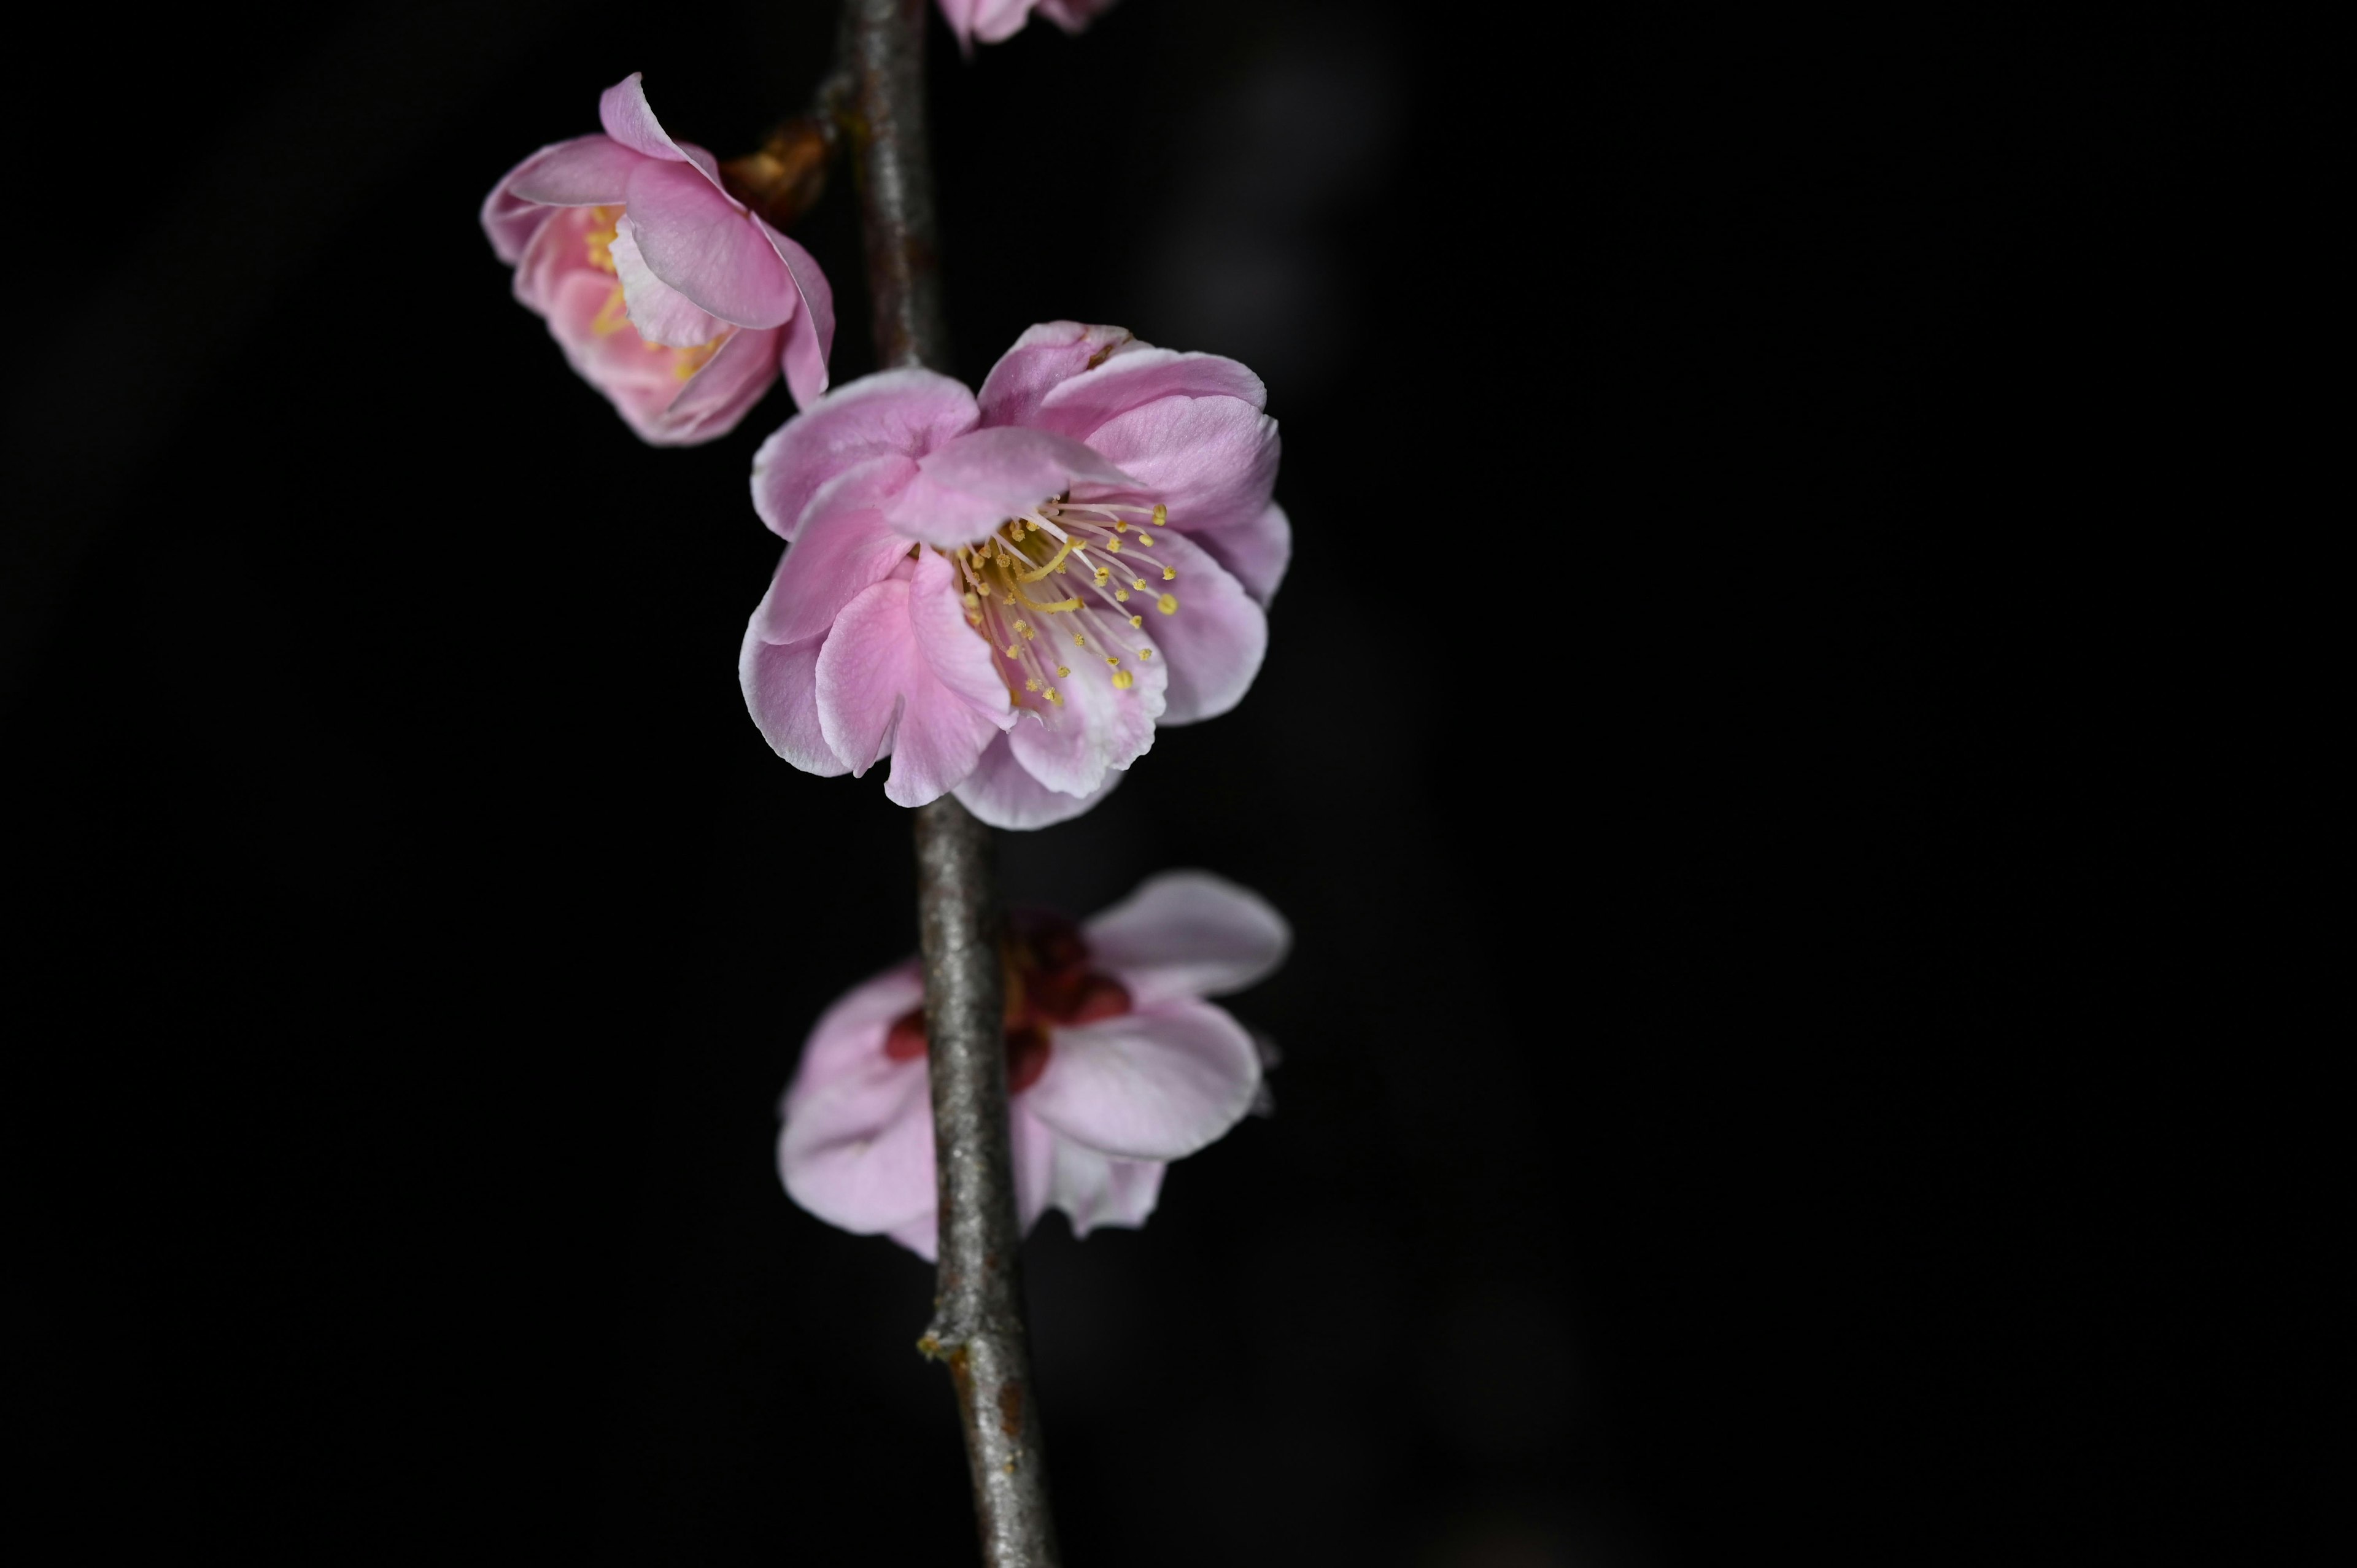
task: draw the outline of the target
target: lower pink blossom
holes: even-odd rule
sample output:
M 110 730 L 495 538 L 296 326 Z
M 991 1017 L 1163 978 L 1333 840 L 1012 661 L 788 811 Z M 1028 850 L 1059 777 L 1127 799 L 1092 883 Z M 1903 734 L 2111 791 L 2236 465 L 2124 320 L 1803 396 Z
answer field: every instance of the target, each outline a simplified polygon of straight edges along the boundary
M 1006 40 L 1022 28 L 1035 11 L 1069 33 L 1077 33 L 1098 15 L 1110 8 L 1114 0 L 940 0 L 941 10 L 963 48 L 970 49 L 974 42 L 996 43 Z
M 783 372 L 798 403 L 808 404 L 824 393 L 834 323 L 830 286 L 807 252 L 726 192 L 711 154 L 664 134 L 634 72 L 600 98 L 604 133 L 547 146 L 508 172 L 486 200 L 480 220 L 500 259 L 513 265 L 516 297 L 544 318 L 575 371 L 604 394 L 642 439 L 663 446 L 711 440 L 734 427 Z
M 763 521 L 791 542 L 741 646 L 740 676 L 750 714 L 780 755 L 811 773 L 858 775 L 889 757 L 888 799 L 915 807 L 952 791 L 980 818 L 1000 828 L 1036 828 L 1087 811 L 1151 745 L 1157 726 L 1214 716 L 1235 705 L 1255 677 L 1267 644 L 1266 611 L 1290 557 L 1290 525 L 1272 497 L 1280 447 L 1260 379 L 1232 359 L 1150 348 L 1120 328 L 1056 321 L 1028 329 L 974 392 L 931 371 L 897 369 L 841 387 L 773 435 L 755 458 L 753 499 Z
M 1261 1097 L 1262 1058 L 1253 1039 L 1225 1010 L 1202 999 L 1249 987 L 1279 966 L 1291 941 L 1286 921 L 1257 895 L 1204 872 L 1171 872 L 1151 878 L 1126 900 L 1079 927 L 1048 916 L 1017 916 L 1004 948 L 1008 991 L 1005 1015 L 1015 1177 L 1020 1224 L 1026 1233 L 1048 1208 L 1062 1208 L 1081 1236 L 1099 1226 L 1140 1227 L 1155 1208 L 1168 1163 L 1200 1150 L 1232 1128 Z M 779 1167 L 789 1196 L 816 1217 L 857 1234 L 886 1234 L 930 1260 L 936 1250 L 935 1165 L 920 979 L 913 961 L 856 987 L 830 1008 L 813 1031 L 781 1108 Z

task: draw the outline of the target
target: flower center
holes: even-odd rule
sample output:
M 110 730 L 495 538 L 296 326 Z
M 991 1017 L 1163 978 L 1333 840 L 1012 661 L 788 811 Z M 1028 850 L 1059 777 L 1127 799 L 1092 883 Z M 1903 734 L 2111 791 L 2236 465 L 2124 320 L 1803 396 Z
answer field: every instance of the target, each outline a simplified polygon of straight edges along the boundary
M 986 540 L 948 553 L 963 577 L 966 617 L 1012 669 L 1002 671 L 1017 705 L 1045 714 L 1064 702 L 1054 682 L 1073 678 L 1070 658 L 1102 661 L 1115 691 L 1130 691 L 1135 678 L 1122 664 L 1126 656 L 1150 661 L 1156 650 L 1143 634 L 1145 605 L 1168 616 L 1179 608 L 1175 594 L 1159 587 L 1178 575 L 1160 556 L 1153 530 L 1168 526 L 1165 505 L 1071 501 L 1067 493 L 1003 522 Z M 1064 654 L 1060 641 L 1067 637 L 1075 653 Z
M 1006 993 L 1003 1029 L 1010 1094 L 1028 1089 L 1044 1072 L 1051 1052 L 1050 1029 L 1055 1026 L 1082 1025 L 1124 1015 L 1132 1007 L 1127 991 L 1116 979 L 1089 968 L 1089 953 L 1076 926 L 1062 918 L 1037 910 L 1011 911 L 1001 950 Z M 929 1050 L 922 1006 L 908 1011 L 890 1025 L 883 1051 L 892 1060 L 914 1060 Z
M 587 264 L 611 277 L 619 274 L 611 252 L 624 208 L 600 205 L 587 209 L 589 226 L 584 233 Z M 684 348 L 672 348 L 640 339 L 642 347 L 651 353 L 672 356 L 672 371 L 678 381 L 686 381 L 705 365 L 737 330 L 731 326 L 709 342 Z M 591 330 L 601 338 L 631 326 L 627 314 L 624 292 L 618 281 L 591 323 Z

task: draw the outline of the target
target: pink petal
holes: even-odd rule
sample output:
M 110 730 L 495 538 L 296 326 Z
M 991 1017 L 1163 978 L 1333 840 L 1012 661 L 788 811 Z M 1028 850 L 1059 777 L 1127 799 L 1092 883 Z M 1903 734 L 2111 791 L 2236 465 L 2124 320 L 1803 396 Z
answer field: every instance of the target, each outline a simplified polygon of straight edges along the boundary
M 1027 1236 L 1051 1202 L 1052 1176 L 1057 1148 L 1064 1140 L 1025 1110 L 1023 1097 L 1017 1097 L 1010 1105 L 1010 1142 L 1019 1228 Z
M 1254 984 L 1281 964 L 1292 942 L 1288 926 L 1277 911 L 1255 893 L 1206 871 L 1164 872 L 1145 882 L 1131 897 L 1083 923 L 1092 961 L 1116 972 L 1141 1008 L 1175 999 L 1224 994 Z
M 792 1080 L 779 1107 L 780 1117 L 792 1115 L 796 1108 L 845 1077 L 862 1072 L 881 1051 L 889 1024 L 923 1002 L 921 973 L 913 958 L 870 977 L 839 997 L 821 1016 L 807 1038 Z
M 644 341 L 668 347 L 695 347 L 709 342 L 731 329 L 728 324 L 702 309 L 686 296 L 662 282 L 646 265 L 637 243 L 634 221 L 626 214 L 619 219 L 609 252 L 625 295 L 626 310 L 632 326 Z
M 1101 367 L 1071 376 L 1051 388 L 1041 402 L 1036 416 L 1024 423 L 1085 440 L 1110 419 L 1168 397 L 1227 397 L 1244 403 L 1256 412 L 1265 407 L 1266 389 L 1259 378 L 1238 361 L 1220 356 L 1137 346 L 1134 351 L 1111 357 Z
M 891 575 L 915 546 L 888 529 L 877 506 L 909 478 L 915 466 L 895 454 L 868 460 L 830 481 L 807 509 L 802 527 L 776 573 L 756 623 L 768 639 L 789 644 L 823 634 L 845 606 L 869 585 Z
M 1091 360 L 1105 355 L 1101 363 L 1143 348 L 1125 328 L 1058 321 L 1032 326 L 1000 359 L 985 378 L 977 399 L 986 425 L 1032 425 L 1041 403 L 1053 389 L 1066 380 L 1084 372 Z
M 920 477 L 890 504 L 887 513 L 903 534 L 947 548 L 981 538 L 1006 518 L 1027 511 L 1080 482 L 1111 489 L 1133 485 L 1128 477 L 1082 444 L 1042 431 L 1013 427 L 975 429 L 952 439 L 920 460 Z
M 1109 772 L 1124 769 L 1152 746 L 1156 721 L 1166 708 L 1167 659 L 1140 660 L 1134 646 L 1119 653 L 1134 680 L 1128 691 L 1114 688 L 1102 652 L 1092 644 L 1092 650 L 1058 649 L 1076 673 L 1056 682 L 1063 704 L 1020 714 L 1006 736 L 1013 754 L 1027 773 L 1050 790 L 1077 798 L 1092 799 L 1103 790 Z
M 936 1199 L 928 1078 L 923 1060 L 892 1061 L 882 1054 L 879 1033 L 873 1057 L 794 1097 L 777 1147 L 780 1171 L 787 1191 L 796 1203 L 824 1220 L 858 1234 L 889 1230 L 933 1209 Z
M 802 302 L 788 328 L 783 366 L 790 391 L 799 407 L 807 408 L 823 397 L 828 386 L 828 364 L 836 326 L 831 285 L 815 260 L 803 248 L 756 216 L 754 220 L 787 269 Z
M 735 204 L 699 170 L 685 165 L 649 160 L 631 171 L 626 198 L 639 248 L 654 274 L 711 314 L 739 326 L 767 328 L 782 325 L 798 310 L 801 295 L 786 265 L 751 215 Z
M 931 1209 L 903 1225 L 895 1227 L 887 1232 L 890 1239 L 914 1252 L 929 1264 L 937 1262 L 938 1233 L 938 1214 Z
M 720 183 L 716 162 L 711 154 L 694 145 L 676 142 L 662 129 L 644 93 L 641 72 L 633 72 L 600 95 L 600 122 L 608 134 L 623 146 L 651 159 L 685 163 L 699 170 L 716 190 Z
M 920 552 L 909 593 L 909 615 L 915 643 L 940 685 L 1002 731 L 1012 725 L 1015 714 L 1009 690 L 999 671 L 988 643 L 965 618 L 962 582 L 947 557 L 931 550 Z M 942 787 L 945 789 L 970 773 L 978 757 L 979 747 L 957 768 L 957 779 Z
M 1078 817 L 1105 797 L 1125 776 L 1122 771 L 1108 771 L 1099 788 L 1089 795 L 1077 797 L 1050 790 L 1027 771 L 1016 758 L 1006 736 L 994 738 L 972 774 L 953 791 L 962 803 L 986 825 L 1006 830 L 1028 831 Z
M 1089 446 L 1129 474 L 1143 492 L 1167 504 L 1171 526 L 1183 530 L 1214 530 L 1252 521 L 1263 514 L 1271 498 L 1281 454 L 1277 425 L 1250 403 L 1234 397 L 1189 398 L 1172 395 L 1115 416 L 1090 434 Z
M 989 650 L 965 623 L 943 558 L 929 553 L 909 580 L 894 577 L 866 589 L 841 611 L 821 653 L 816 672 L 821 730 L 830 748 L 859 775 L 885 754 L 895 757 L 886 793 L 895 803 L 914 807 L 939 797 L 970 774 L 1001 716 L 979 711 L 984 682 L 996 683 L 1002 714 L 1009 701 L 989 661 Z M 945 641 L 960 633 L 974 649 L 962 661 Z M 957 688 L 945 684 L 937 670 L 949 664 Z M 939 624 L 946 614 L 954 627 Z
M 775 752 L 800 769 L 823 778 L 841 775 L 849 769 L 825 743 L 816 701 L 816 669 L 823 640 L 817 637 L 791 646 L 769 642 L 762 635 L 762 618 L 770 602 L 767 597 L 750 620 L 740 651 L 740 684 L 749 714 Z
M 602 134 L 591 134 L 545 147 L 516 168 L 503 183 L 508 192 L 525 201 L 561 207 L 619 205 L 624 201 L 628 176 L 643 156 Z
M 792 540 L 806 505 L 825 483 L 857 464 L 888 453 L 916 459 L 973 425 L 977 416 L 973 394 L 952 379 L 926 370 L 908 369 L 872 374 L 831 392 L 807 412 L 791 419 L 765 442 L 755 456 L 752 489 L 756 512 L 773 532 Z
M 1249 688 L 1265 657 L 1267 639 L 1266 616 L 1232 576 L 1182 535 L 1157 532 L 1155 553 L 1179 574 L 1174 582 L 1158 582 L 1157 573 L 1146 572 L 1150 589 L 1168 589 L 1178 603 L 1174 614 L 1145 613 L 1158 662 L 1168 661 L 1166 704 L 1159 722 L 1176 725 L 1215 716 L 1232 709 Z
M 1055 1143 L 1047 1204 L 1063 1210 L 1071 1219 L 1074 1234 L 1084 1237 L 1097 1227 L 1141 1228 L 1155 1208 L 1168 1163 L 1157 1161 L 1129 1161 L 1101 1155 L 1071 1140 L 1059 1138 Z
M 1067 32 L 1077 33 L 1097 16 L 1112 6 L 1114 0 L 1037 0 L 1037 14 L 1049 19 Z
M 1264 610 L 1269 607 L 1289 564 L 1291 546 L 1289 521 L 1282 508 L 1273 501 L 1248 522 L 1234 523 L 1210 530 L 1189 529 L 1186 536 L 1215 559 L 1235 577 Z
M 710 440 L 728 432 L 758 403 L 777 378 L 781 332 L 737 328 L 704 366 L 694 373 L 673 402 L 640 434 L 654 445 L 687 445 Z
M 598 226 L 588 212 L 579 209 L 537 209 L 542 220 L 517 258 L 512 287 L 517 299 L 528 308 L 553 320 L 559 307 L 559 295 L 571 279 L 584 277 L 597 285 L 596 298 L 601 305 L 616 280 L 593 267 L 587 260 L 587 231 Z
M 1207 1003 L 1180 999 L 1092 1024 L 1054 1029 L 1047 1069 L 1023 1098 L 1025 1108 L 1050 1129 L 1098 1154 L 1139 1160 L 1170 1160 L 1196 1152 L 1232 1128 L 1249 1110 L 1260 1079 L 1260 1060 L 1249 1035 L 1222 1010 Z

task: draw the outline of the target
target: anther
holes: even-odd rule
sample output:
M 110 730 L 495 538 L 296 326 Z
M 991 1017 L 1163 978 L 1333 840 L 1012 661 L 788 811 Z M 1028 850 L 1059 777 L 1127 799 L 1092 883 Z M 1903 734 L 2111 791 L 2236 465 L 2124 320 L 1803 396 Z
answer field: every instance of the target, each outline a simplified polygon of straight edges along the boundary
M 1177 574 L 1174 567 L 1165 566 L 1161 577 L 1166 581 L 1175 580 Z
M 1125 602 L 1130 598 L 1130 592 L 1125 589 L 1115 589 L 1115 597 L 1117 601 Z
M 1157 527 L 1166 526 L 1168 518 L 1167 504 L 1157 502 L 1153 509 L 1152 522 Z
M 1133 578 L 1131 585 L 1132 588 L 1142 591 L 1146 587 L 1146 580 L 1142 577 Z
M 1060 678 L 1070 678 L 1071 672 L 1069 667 L 1060 663 L 1057 668 L 1057 673 Z
M 1135 628 L 1142 626 L 1142 615 L 1134 614 L 1128 618 L 1129 623 Z
M 1112 677 L 1112 683 L 1116 690 L 1128 690 L 1134 685 L 1134 677 L 1127 671 L 1115 671 Z
M 1167 592 L 1159 596 L 1157 607 L 1160 612 L 1168 615 L 1175 613 L 1178 607 L 1178 602 L 1174 595 Z

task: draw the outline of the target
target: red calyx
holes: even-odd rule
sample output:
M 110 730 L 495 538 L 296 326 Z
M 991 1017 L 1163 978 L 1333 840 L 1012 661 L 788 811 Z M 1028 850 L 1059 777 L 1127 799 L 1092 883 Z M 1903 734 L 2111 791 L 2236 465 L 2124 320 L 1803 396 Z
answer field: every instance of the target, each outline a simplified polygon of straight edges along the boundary
M 1089 952 L 1076 925 L 1063 918 L 1038 911 L 1012 911 L 1002 947 L 1006 993 L 1004 1033 L 1010 1092 L 1020 1092 L 1034 1084 L 1045 1070 L 1051 1052 L 1050 1030 L 1055 1026 L 1082 1025 L 1124 1015 L 1132 1007 L 1127 991 L 1115 978 L 1088 968 Z M 929 1046 L 921 1006 L 895 1018 L 885 1036 L 884 1052 L 892 1060 L 911 1060 L 924 1055 Z

